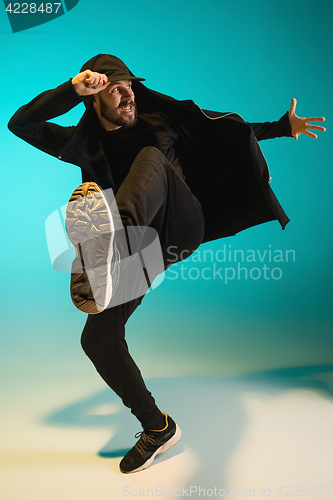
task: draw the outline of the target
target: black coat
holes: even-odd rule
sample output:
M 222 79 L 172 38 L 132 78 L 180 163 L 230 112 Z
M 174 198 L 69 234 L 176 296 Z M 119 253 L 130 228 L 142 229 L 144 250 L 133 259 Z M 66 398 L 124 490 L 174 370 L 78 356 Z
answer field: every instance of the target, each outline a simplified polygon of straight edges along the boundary
M 278 220 L 283 229 L 289 221 L 269 185 L 269 171 L 264 157 L 258 144 L 258 140 L 291 135 L 290 126 L 287 113 L 277 122 L 255 123 L 250 124 L 234 113 L 220 113 L 202 110 L 192 101 L 179 101 L 151 90 L 138 81 L 133 81 L 133 87 L 139 112 L 160 112 L 175 130 L 178 136 L 175 146 L 187 183 L 202 205 L 205 221 L 205 229 L 204 242 L 232 235 L 247 228 L 272 220 Z M 39 149 L 60 159 L 81 167 L 83 181 L 94 180 L 103 188 L 114 187 L 111 170 L 104 154 L 101 143 L 94 133 L 98 124 L 91 97 L 85 99 L 87 109 L 77 126 L 64 127 L 47 121 L 67 112 L 82 101 L 69 81 L 54 89 L 44 92 L 29 103 L 18 110 L 11 119 L 8 126 L 13 133 Z

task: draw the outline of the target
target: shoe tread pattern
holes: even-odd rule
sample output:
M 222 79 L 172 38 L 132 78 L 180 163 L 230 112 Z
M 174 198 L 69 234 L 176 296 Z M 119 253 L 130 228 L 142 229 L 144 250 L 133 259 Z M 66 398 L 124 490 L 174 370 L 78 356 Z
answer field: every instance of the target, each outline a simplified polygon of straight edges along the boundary
M 83 184 L 76 188 L 71 197 L 67 209 L 65 222 L 68 236 L 76 250 L 76 257 L 73 261 L 71 275 L 71 297 L 74 304 L 81 311 L 90 314 L 96 314 L 105 309 L 112 295 L 112 282 L 110 272 L 110 268 L 112 256 L 113 234 L 112 219 L 104 198 L 97 184 L 90 182 Z

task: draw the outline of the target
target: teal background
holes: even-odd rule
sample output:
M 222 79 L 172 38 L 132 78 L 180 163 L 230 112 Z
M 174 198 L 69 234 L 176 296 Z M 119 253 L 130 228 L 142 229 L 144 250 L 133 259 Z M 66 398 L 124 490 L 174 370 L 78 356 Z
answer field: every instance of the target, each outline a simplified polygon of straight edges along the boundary
M 302 135 L 297 142 L 288 137 L 260 143 L 272 175 L 272 188 L 291 220 L 284 232 L 276 221 L 250 229 L 232 238 L 203 245 L 216 251 L 225 244 L 235 249 L 263 251 L 268 248 L 295 251 L 296 262 L 282 263 L 283 277 L 279 280 L 234 280 L 228 283 L 220 280 L 175 280 L 170 272 L 159 287 L 148 295 L 128 324 L 128 339 L 131 351 L 146 377 L 204 374 L 238 374 L 279 368 L 332 363 L 332 259 L 331 188 L 332 178 L 330 121 L 332 113 L 331 23 L 333 10 L 331 2 L 277 1 L 228 2 L 213 0 L 181 1 L 129 0 L 125 3 L 81 0 L 73 10 L 47 24 L 13 35 L 5 11 L 1 16 L 0 36 L 2 47 L 2 86 L 1 127 L 3 187 L 1 196 L 3 216 L 1 255 L 1 358 L 2 378 L 9 384 L 23 378 L 33 383 L 49 377 L 98 377 L 79 347 L 79 337 L 86 317 L 71 305 L 67 275 L 52 270 L 46 246 L 44 223 L 49 214 L 64 204 L 81 179 L 78 168 L 52 158 L 21 141 L 8 131 L 7 122 L 16 109 L 43 91 L 54 87 L 75 76 L 82 64 L 97 53 L 112 53 L 122 58 L 134 74 L 145 77 L 147 86 L 180 99 L 192 99 L 203 108 L 240 113 L 247 121 L 271 121 L 279 119 L 289 108 L 292 96 L 299 100 L 296 111 L 299 116 L 326 116 L 327 132 L 314 140 Z M 56 122 L 69 125 L 77 122 L 84 109 L 79 106 Z M 215 183 L 221 168 L 217 162 Z M 187 268 L 199 265 L 184 261 Z
M 0 465 L 1 498 L 34 500 L 110 498 L 120 500 L 124 485 L 151 487 L 154 483 L 173 486 L 196 484 L 202 487 L 256 488 L 257 494 L 272 485 L 272 499 L 280 486 L 306 485 L 310 487 L 331 484 L 333 349 L 331 184 L 333 179 L 331 154 L 332 80 L 332 3 L 327 0 L 316 4 L 312 1 L 262 0 L 230 2 L 219 0 L 129 0 L 125 2 L 80 0 L 73 9 L 51 22 L 13 34 L 4 6 L 0 14 L 0 38 L 2 59 L 1 146 L 2 187 L 0 369 L 1 404 Z M 77 74 L 82 64 L 99 52 L 121 56 L 133 73 L 146 78 L 146 86 L 179 99 L 194 99 L 202 108 L 240 113 L 246 121 L 276 121 L 289 109 L 291 98 L 296 97 L 298 116 L 326 116 L 327 132 L 314 140 L 304 136 L 260 142 L 271 171 L 273 189 L 291 221 L 283 232 L 276 221 L 252 228 L 233 237 L 202 245 L 194 256 L 202 262 L 189 259 L 167 271 L 164 281 L 148 295 L 128 323 L 127 338 L 131 352 L 160 408 L 171 413 L 183 431 L 182 441 L 143 473 L 124 477 L 118 470 L 119 459 L 132 445 L 139 424 L 102 381 L 80 347 L 80 335 L 86 316 L 73 307 L 69 293 L 69 275 L 52 270 L 45 237 L 45 219 L 64 204 L 81 180 L 79 169 L 38 151 L 8 132 L 7 123 L 15 111 L 42 91 L 53 88 Z M 263 266 L 281 268 L 282 279 L 210 279 L 195 276 L 213 276 L 214 266 L 236 268 L 239 261 L 217 262 L 223 248 L 248 252 L 294 251 L 295 261 L 240 263 L 250 271 Z M 83 104 L 55 121 L 64 125 L 76 124 L 84 110 Z M 204 261 L 204 251 L 212 251 L 216 262 Z M 213 182 L 219 182 L 219 163 Z

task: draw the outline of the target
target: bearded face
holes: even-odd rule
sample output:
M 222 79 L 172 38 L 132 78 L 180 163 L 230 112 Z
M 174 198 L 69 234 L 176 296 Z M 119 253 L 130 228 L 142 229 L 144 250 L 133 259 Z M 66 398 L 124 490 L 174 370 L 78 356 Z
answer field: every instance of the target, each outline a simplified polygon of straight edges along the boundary
M 118 107 L 112 107 L 107 101 L 102 98 L 100 101 L 100 111 L 101 117 L 110 122 L 118 126 L 123 127 L 130 127 L 135 125 L 137 121 L 137 110 L 135 102 L 131 100 L 119 103 Z
M 124 80 L 122 81 L 110 83 L 108 87 L 96 95 L 94 105 L 95 109 L 101 124 L 106 130 L 114 130 L 121 127 L 133 127 L 137 122 L 137 111 L 134 93 L 132 89 L 132 82 L 129 80 Z

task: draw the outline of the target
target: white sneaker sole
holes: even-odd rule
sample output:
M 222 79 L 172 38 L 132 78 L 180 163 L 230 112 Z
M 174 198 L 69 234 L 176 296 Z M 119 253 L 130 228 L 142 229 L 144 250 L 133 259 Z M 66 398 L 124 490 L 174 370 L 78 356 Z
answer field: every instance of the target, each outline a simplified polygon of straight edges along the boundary
M 110 272 L 113 253 L 114 225 L 111 210 L 103 193 L 96 183 L 91 182 L 82 184 L 73 192 L 67 207 L 65 224 L 69 238 L 76 250 L 76 257 L 72 263 L 71 286 L 71 297 L 74 304 L 79 310 L 89 314 L 96 314 L 103 311 L 108 305 L 111 299 L 113 291 L 112 281 Z

